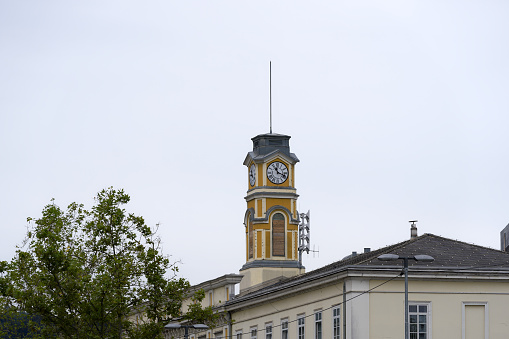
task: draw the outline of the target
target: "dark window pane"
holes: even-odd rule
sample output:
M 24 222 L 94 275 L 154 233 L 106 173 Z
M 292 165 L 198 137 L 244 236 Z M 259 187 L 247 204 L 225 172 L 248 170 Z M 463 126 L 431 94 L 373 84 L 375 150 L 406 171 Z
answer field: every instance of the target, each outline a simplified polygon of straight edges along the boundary
M 410 315 L 410 323 L 417 323 L 417 315 Z
M 425 305 L 419 305 L 419 312 L 422 313 L 426 313 L 427 311 L 427 306 Z
M 410 324 L 410 332 L 417 332 L 417 324 Z
M 426 321 L 426 315 L 419 315 L 419 323 L 424 323 L 425 325 Z
M 419 339 L 426 339 L 427 338 L 426 333 L 420 333 L 419 335 Z
M 412 312 L 417 312 L 417 305 L 409 305 L 409 311 Z

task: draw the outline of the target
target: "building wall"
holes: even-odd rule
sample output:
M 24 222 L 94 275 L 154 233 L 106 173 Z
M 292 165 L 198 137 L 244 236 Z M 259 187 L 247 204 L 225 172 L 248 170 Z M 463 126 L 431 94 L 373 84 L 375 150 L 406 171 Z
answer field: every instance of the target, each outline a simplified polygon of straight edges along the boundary
M 354 339 L 377 339 L 402 338 L 404 333 L 404 279 L 389 282 L 368 293 L 363 293 L 387 280 L 368 279 L 360 277 L 340 280 L 333 284 L 317 287 L 312 290 L 265 303 L 261 297 L 257 306 L 233 313 L 234 320 L 232 333 L 243 332 L 243 339 L 250 339 L 249 330 L 254 327 L 258 328 L 257 339 L 265 339 L 264 325 L 271 322 L 273 326 L 272 339 L 281 339 L 281 319 L 289 320 L 289 339 L 298 339 L 296 319 L 305 314 L 305 339 L 315 339 L 315 323 L 314 314 L 318 311 L 322 310 L 322 339 L 332 338 L 332 307 L 340 304 L 341 320 L 341 338 Z M 462 338 L 463 331 L 468 331 L 470 324 L 475 324 L 474 328 L 479 331 L 479 323 L 486 323 L 486 338 L 506 338 L 509 325 L 509 283 L 488 281 L 416 281 L 410 278 L 409 285 L 409 303 L 424 303 L 430 305 L 429 330 L 428 339 L 439 339 Z M 343 306 L 343 283 L 345 283 L 347 303 Z M 346 308 L 346 334 L 344 330 L 343 316 Z M 486 316 L 481 315 L 486 310 Z
M 281 339 L 281 329 L 280 324 L 283 319 L 288 320 L 289 324 L 288 328 L 289 332 L 288 338 L 297 339 L 297 323 L 296 321 L 299 316 L 306 316 L 305 321 L 305 338 L 308 339 L 314 338 L 315 321 L 314 314 L 318 311 L 322 310 L 322 338 L 332 338 L 332 306 L 340 304 L 342 301 L 343 281 L 339 279 L 336 283 L 306 292 L 296 294 L 273 301 L 269 302 L 263 302 L 263 298 L 260 298 L 260 303 L 254 307 L 234 312 L 234 320 L 232 333 L 243 332 L 243 339 L 249 339 L 249 332 L 251 328 L 257 327 L 258 331 L 257 339 L 265 339 L 265 324 L 272 323 L 273 327 L 272 339 Z M 341 308 L 341 316 L 344 311 Z
M 242 333 L 242 339 L 251 339 L 250 329 L 257 328 L 257 339 L 266 339 L 265 326 L 272 323 L 272 339 L 281 339 L 281 320 L 288 320 L 288 339 L 298 339 L 298 328 L 297 319 L 301 316 L 305 317 L 305 339 L 315 339 L 315 312 L 322 311 L 322 339 L 333 339 L 333 308 L 340 306 L 340 339 L 400 339 L 404 335 L 404 281 L 401 277 L 376 288 L 388 279 L 370 279 L 366 277 L 349 277 L 336 279 L 332 278 L 325 283 L 308 282 L 305 286 L 309 289 L 302 291 L 294 290 L 293 294 L 268 300 L 268 296 L 259 296 L 251 305 L 245 304 L 241 310 L 229 306 L 233 319 L 231 335 L 237 339 L 236 333 Z M 435 279 L 417 280 L 411 278 L 409 282 L 409 303 L 424 303 L 430 307 L 428 324 L 429 332 L 427 339 L 469 338 L 468 331 L 484 334 L 484 338 L 507 338 L 509 325 L 509 283 L 493 281 L 473 281 L 472 279 L 440 280 Z M 212 338 L 221 331 L 226 337 L 229 333 L 227 324 L 221 324 L 216 328 L 196 335 L 194 339 L 206 334 L 208 338 Z M 214 297 L 217 302 L 221 297 L 220 289 L 216 289 Z M 343 304 L 343 291 L 345 287 L 347 303 Z M 344 325 L 344 316 L 346 316 L 346 333 Z M 363 293 L 371 288 L 375 289 L 367 293 Z
M 462 332 L 469 329 L 469 323 L 475 322 L 477 330 L 479 322 L 486 322 L 489 338 L 506 338 L 509 324 L 509 283 L 487 281 L 483 282 L 465 281 L 417 281 L 410 279 L 409 284 L 409 302 L 429 303 L 431 307 L 430 320 L 431 338 L 435 339 L 462 338 Z M 402 338 L 404 333 L 404 280 L 389 282 L 370 293 L 369 309 L 370 329 L 370 339 L 389 338 Z M 382 280 L 370 280 L 370 289 L 383 282 Z M 487 317 L 480 318 L 479 310 L 487 310 Z M 470 308 L 476 318 L 468 318 Z

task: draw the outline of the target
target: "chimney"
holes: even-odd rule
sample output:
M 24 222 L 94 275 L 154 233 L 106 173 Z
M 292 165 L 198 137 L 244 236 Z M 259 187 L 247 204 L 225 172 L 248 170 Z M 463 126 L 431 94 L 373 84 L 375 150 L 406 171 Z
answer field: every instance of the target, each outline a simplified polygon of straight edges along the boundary
M 364 253 L 370 253 L 371 251 L 371 249 L 369 248 L 364 248 Z
M 411 239 L 416 238 L 418 236 L 417 232 L 417 228 L 415 224 L 415 223 L 419 221 L 416 220 L 413 220 L 409 221 L 411 224 Z

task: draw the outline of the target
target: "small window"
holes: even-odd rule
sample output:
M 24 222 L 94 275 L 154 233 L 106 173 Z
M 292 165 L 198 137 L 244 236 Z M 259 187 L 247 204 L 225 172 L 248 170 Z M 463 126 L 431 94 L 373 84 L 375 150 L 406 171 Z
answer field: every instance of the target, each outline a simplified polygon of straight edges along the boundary
M 242 336 L 243 332 L 244 331 L 240 330 L 236 332 L 236 339 L 242 339 Z
M 305 339 L 305 316 L 303 315 L 298 317 L 298 339 Z
M 267 339 L 272 339 L 272 324 L 266 324 L 265 328 L 266 338 Z
M 336 306 L 338 307 L 334 307 L 332 311 L 333 315 L 333 339 L 339 339 L 341 338 L 340 333 L 340 306 Z
M 250 333 L 250 339 L 257 339 L 257 328 L 251 328 Z
M 281 321 L 281 339 L 288 339 L 288 321 L 289 320 L 285 319 Z
M 322 313 L 323 312 L 319 311 L 315 313 L 315 339 L 322 339 Z

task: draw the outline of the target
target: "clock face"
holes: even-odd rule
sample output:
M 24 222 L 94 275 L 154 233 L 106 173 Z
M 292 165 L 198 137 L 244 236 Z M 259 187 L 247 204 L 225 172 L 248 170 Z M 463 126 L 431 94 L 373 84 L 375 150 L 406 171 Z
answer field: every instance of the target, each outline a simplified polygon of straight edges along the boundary
M 280 162 L 277 161 L 270 164 L 267 169 L 267 177 L 272 183 L 277 184 L 281 184 L 285 182 L 287 180 L 288 176 L 288 170 L 286 166 L 286 165 Z
M 251 186 L 253 186 L 255 185 L 256 175 L 256 168 L 254 164 L 253 163 L 250 167 L 249 172 L 249 181 Z

